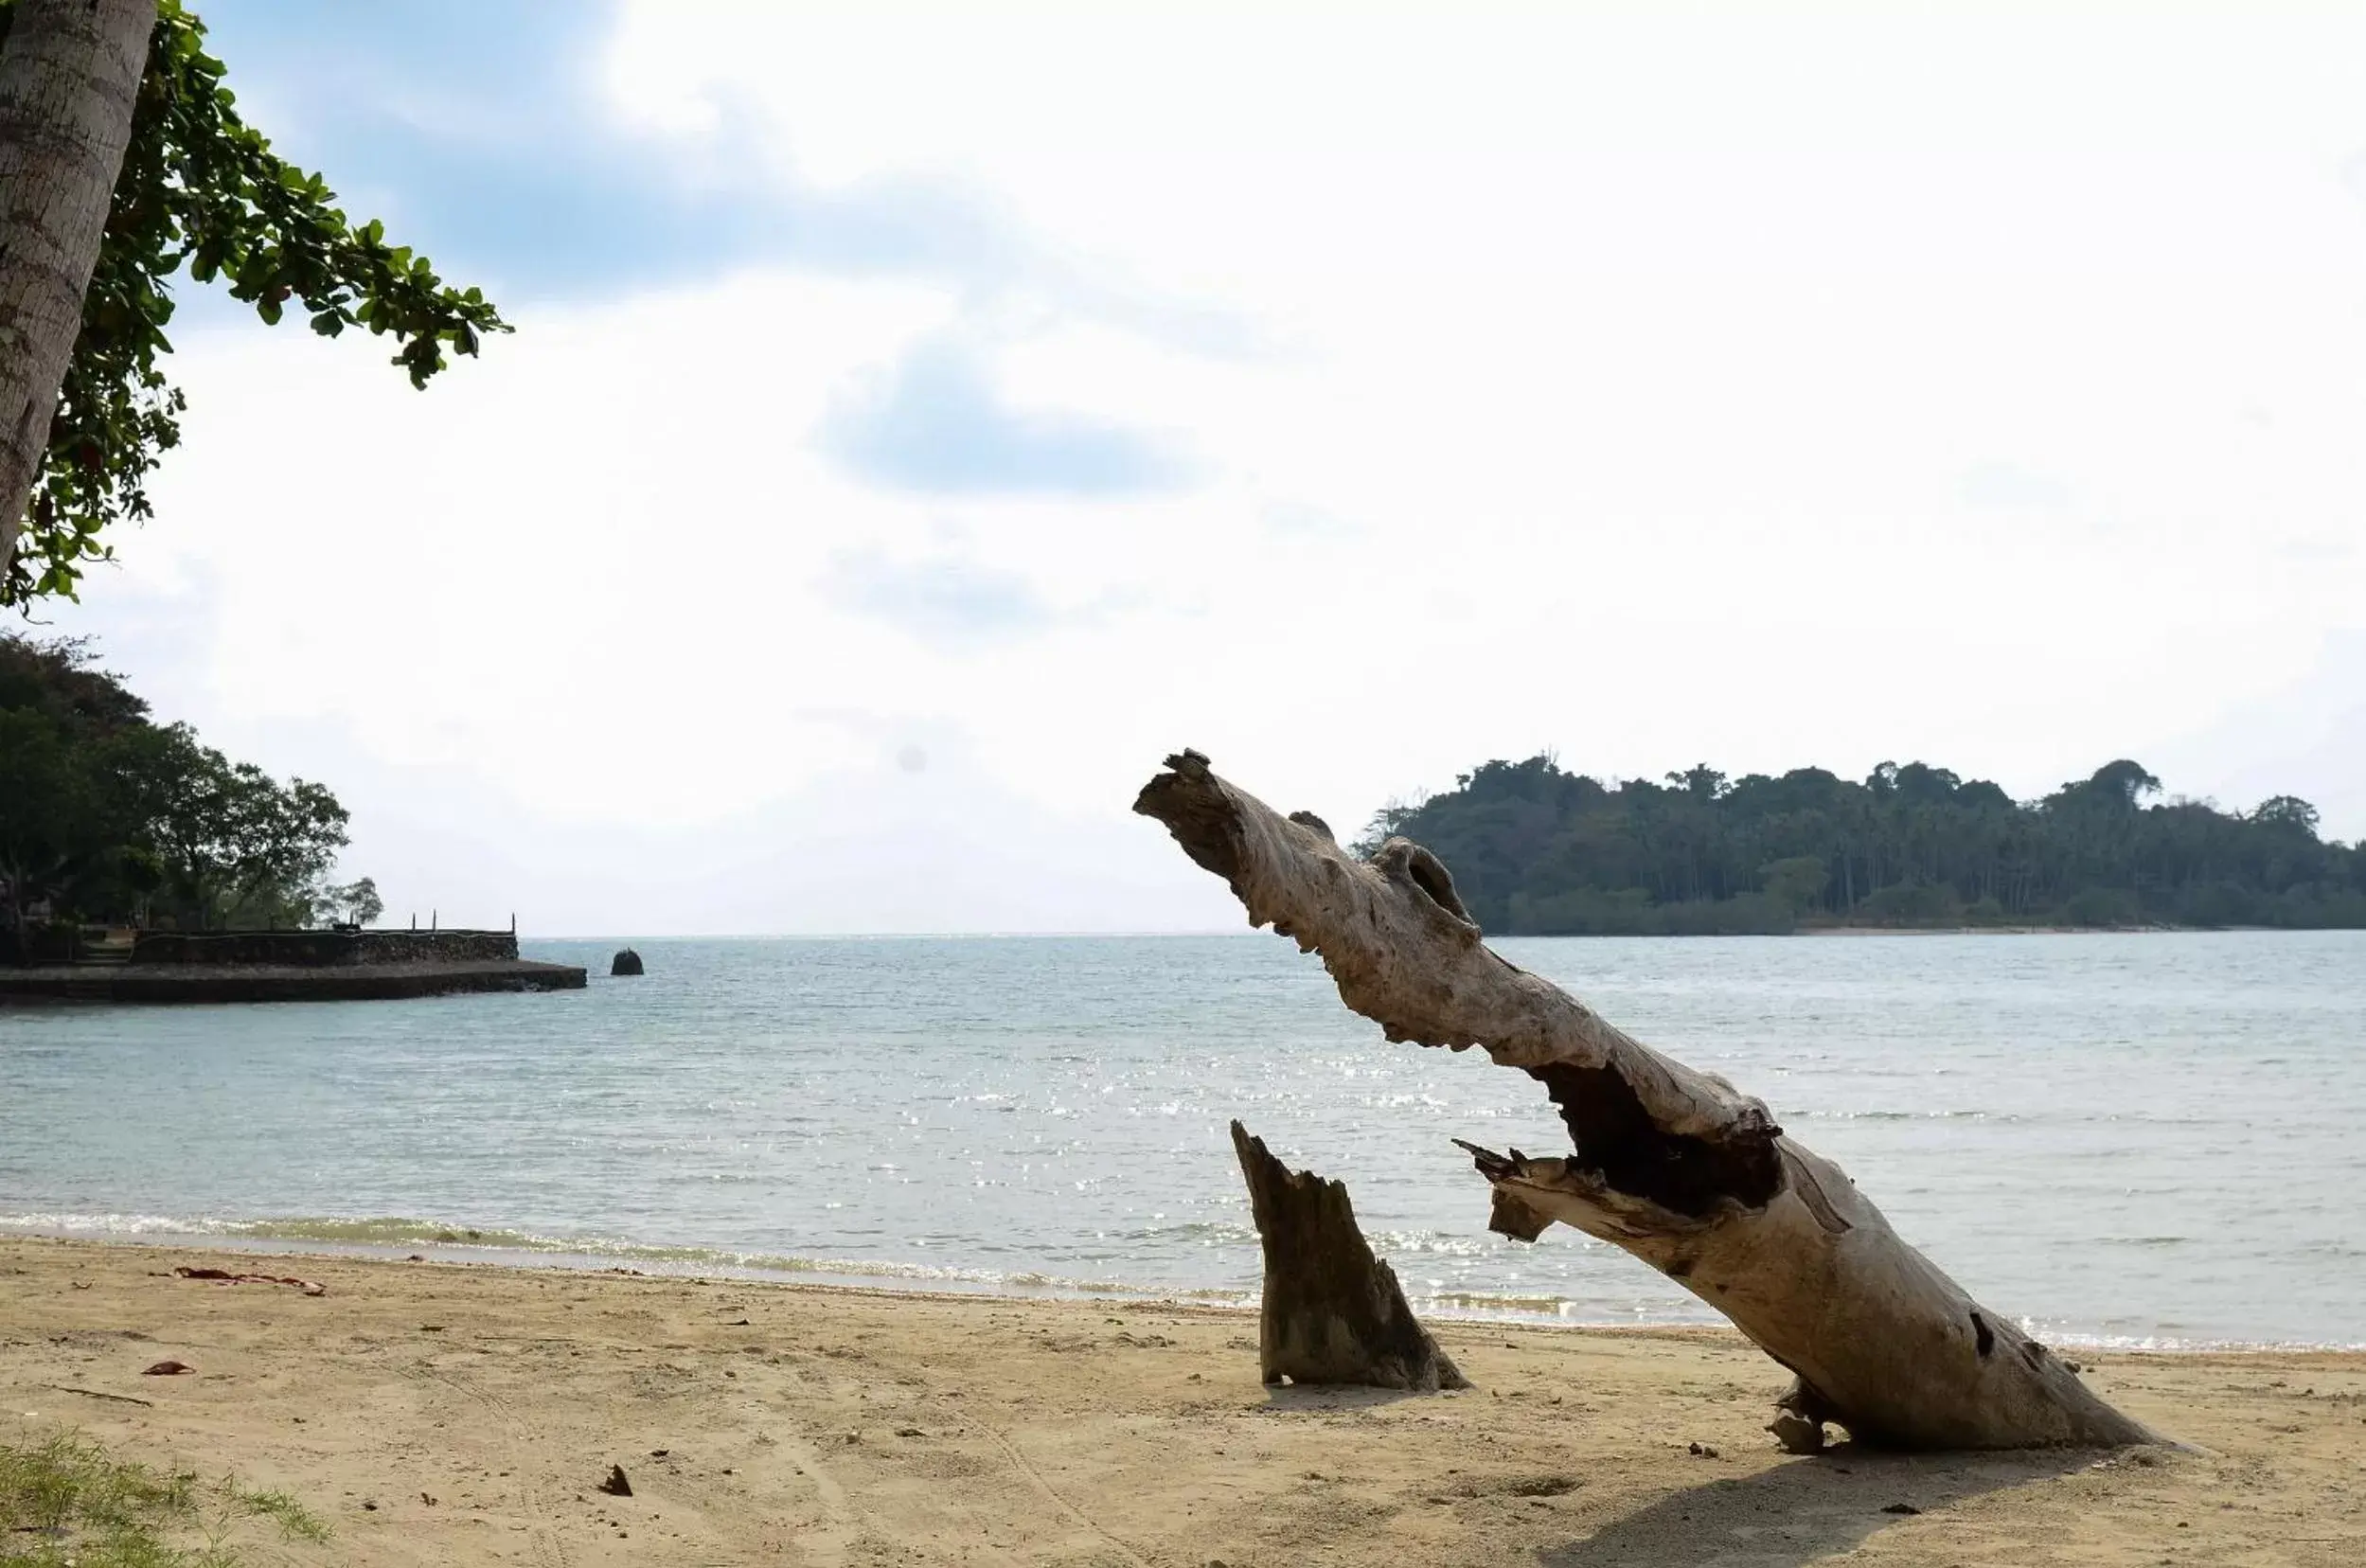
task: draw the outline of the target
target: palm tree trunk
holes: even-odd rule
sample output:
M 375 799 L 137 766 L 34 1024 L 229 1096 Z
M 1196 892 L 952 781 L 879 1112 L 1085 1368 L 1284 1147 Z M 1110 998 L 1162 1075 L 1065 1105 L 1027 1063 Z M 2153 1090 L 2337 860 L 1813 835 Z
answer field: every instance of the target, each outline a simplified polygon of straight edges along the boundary
M 157 10 L 155 0 L 17 0 L 0 60 L 0 572 L 11 559 L 47 440 L 59 387 L 69 365 L 131 128 Z

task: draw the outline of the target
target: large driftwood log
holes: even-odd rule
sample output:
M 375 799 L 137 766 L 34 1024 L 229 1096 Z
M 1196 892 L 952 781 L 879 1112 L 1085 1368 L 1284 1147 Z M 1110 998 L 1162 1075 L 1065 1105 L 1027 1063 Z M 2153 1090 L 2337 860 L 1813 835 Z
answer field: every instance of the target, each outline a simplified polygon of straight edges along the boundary
M 1360 1231 L 1343 1184 L 1290 1168 L 1235 1119 L 1230 1130 L 1248 1189 L 1264 1258 L 1259 1365 L 1264 1381 L 1369 1386 L 1429 1392 L 1470 1386 L 1415 1318 L 1390 1266 L 1377 1258 Z
M 1493 1228 L 1529 1240 L 1556 1220 L 1626 1249 L 1703 1298 L 1799 1379 L 1773 1428 L 1789 1448 L 1817 1447 L 1826 1419 L 1869 1443 L 1925 1449 L 2127 1444 L 2160 1439 L 2090 1392 L 2072 1369 L 2003 1316 L 1983 1307 L 1902 1239 L 1838 1167 L 1785 1137 L 1762 1102 L 1637 1042 L 1546 981 L 1520 970 L 1485 948 L 1441 862 L 1417 845 L 1393 838 L 1366 863 L 1343 850 L 1316 818 L 1286 818 L 1211 772 L 1206 757 L 1186 750 L 1143 789 L 1134 809 L 1164 823 L 1195 862 L 1226 880 L 1251 918 L 1320 953 L 1348 1007 L 1379 1023 L 1387 1039 L 1463 1049 L 1474 1045 L 1540 1082 L 1567 1123 L 1574 1152 L 1565 1159 L 1472 1151 L 1493 1189 Z

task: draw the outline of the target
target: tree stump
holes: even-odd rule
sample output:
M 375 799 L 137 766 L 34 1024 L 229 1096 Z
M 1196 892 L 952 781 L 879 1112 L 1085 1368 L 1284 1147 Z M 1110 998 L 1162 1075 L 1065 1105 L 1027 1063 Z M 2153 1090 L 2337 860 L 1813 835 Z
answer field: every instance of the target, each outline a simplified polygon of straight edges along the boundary
M 1236 1119 L 1230 1130 L 1249 1191 L 1265 1260 L 1260 1342 L 1260 1369 L 1265 1383 L 1352 1384 L 1426 1392 L 1471 1386 L 1414 1316 L 1391 1268 L 1374 1256 L 1356 1223 L 1344 1185 L 1306 1171 L 1293 1172 Z
M 612 960 L 611 976 L 641 976 L 644 972 L 643 960 L 636 951 L 627 948 L 616 953 Z

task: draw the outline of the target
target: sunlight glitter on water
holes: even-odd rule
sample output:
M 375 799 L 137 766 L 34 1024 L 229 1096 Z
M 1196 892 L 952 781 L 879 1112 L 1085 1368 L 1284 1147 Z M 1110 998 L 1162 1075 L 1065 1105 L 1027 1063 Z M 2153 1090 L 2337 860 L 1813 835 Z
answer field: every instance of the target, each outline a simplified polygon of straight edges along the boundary
M 338 1007 L 13 1010 L 0 1022 L 0 1223 L 84 1234 L 196 1234 L 244 1246 L 331 1245 L 831 1277 L 941 1288 L 1254 1298 L 1260 1263 L 1225 1128 L 1237 1115 L 1287 1158 L 1348 1182 L 1361 1221 L 1424 1310 L 1608 1323 L 1715 1321 L 1700 1303 L 1618 1252 L 1559 1228 L 1530 1247 L 1485 1232 L 1485 1191 L 1450 1138 L 1564 1148 L 1560 1123 L 1528 1079 L 1468 1056 L 1390 1045 L 1342 1007 L 1317 964 L 1270 937 L 639 942 L 650 973 L 570 994 Z M 2355 1343 L 2366 1337 L 2366 1259 L 2343 1200 L 2366 1173 L 2353 1129 L 2366 1120 L 2366 933 L 1499 942 L 1512 960 L 1559 980 L 1639 1037 L 1763 1095 L 1794 1134 L 1841 1162 L 1901 1229 L 1980 1295 L 2063 1340 Z M 535 944 L 537 954 L 583 963 L 605 944 Z

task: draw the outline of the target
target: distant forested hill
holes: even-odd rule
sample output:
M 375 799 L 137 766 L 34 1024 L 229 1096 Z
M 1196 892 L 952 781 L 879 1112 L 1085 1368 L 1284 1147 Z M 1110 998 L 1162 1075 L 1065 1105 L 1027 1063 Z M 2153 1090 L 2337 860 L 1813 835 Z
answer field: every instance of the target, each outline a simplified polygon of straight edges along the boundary
M 1458 779 L 1455 791 L 1383 810 L 1367 829 L 1367 847 L 1392 833 L 1426 844 L 1450 867 L 1459 894 L 1485 929 L 1508 935 L 1777 933 L 1823 924 L 1908 927 L 2028 924 L 2366 927 L 2366 848 L 2321 840 L 2314 807 L 2293 796 L 2275 796 L 2245 813 L 2189 800 L 2154 801 L 2161 785 L 2139 764 L 2120 759 L 2036 801 L 2014 801 L 2000 787 L 1921 763 L 1883 764 L 1860 783 L 1814 768 L 1732 779 L 1703 764 L 1657 783 L 1634 779 L 1607 784 L 1539 756 L 1521 762 L 1490 761 Z

